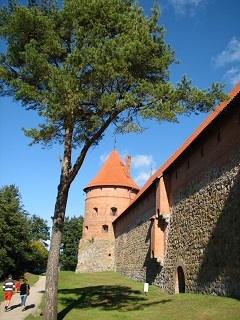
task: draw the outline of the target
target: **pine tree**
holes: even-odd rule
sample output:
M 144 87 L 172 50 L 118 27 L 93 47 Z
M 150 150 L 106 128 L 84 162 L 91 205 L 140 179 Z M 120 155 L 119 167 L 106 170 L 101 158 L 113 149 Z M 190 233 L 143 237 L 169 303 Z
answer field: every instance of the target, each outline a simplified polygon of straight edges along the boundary
M 21 200 L 21 196 L 18 188 L 14 184 L 9 186 L 5 186 L 0 189 L 0 241 L 1 245 L 0 252 L 0 259 L 1 263 L 0 268 L 0 277 L 5 276 L 9 273 L 13 273 L 12 274 L 21 272 L 24 267 L 26 267 L 25 261 L 27 260 L 27 255 L 28 245 L 30 241 L 29 232 L 29 227 L 27 217 L 27 213 L 24 209 Z
M 32 143 L 40 143 L 44 146 L 50 146 L 55 143 L 63 144 L 63 152 L 61 162 L 61 170 L 54 212 L 51 244 L 49 252 L 44 311 L 44 320 L 57 320 L 58 267 L 60 248 L 69 189 L 83 163 L 88 150 L 99 143 L 108 127 L 113 124 L 117 132 L 143 131 L 139 119 L 155 119 L 160 122 L 165 121 L 176 121 L 179 114 L 207 111 L 227 96 L 222 93 L 223 85 L 214 83 L 210 89 L 200 90 L 191 86 L 191 82 L 184 76 L 175 87 L 170 81 L 170 65 L 177 62 L 174 56 L 174 52 L 164 39 L 165 28 L 158 25 L 159 14 L 157 6 L 153 8 L 151 16 L 147 18 L 138 4 L 128 0 L 65 0 L 60 9 L 52 0 L 30 0 L 28 6 L 18 5 L 12 0 L 0 10 L 0 37 L 6 41 L 8 51 L 0 56 L 0 95 L 11 96 L 29 110 L 35 110 L 43 121 L 38 127 L 23 131 L 27 136 L 32 138 Z M 79 151 L 76 161 L 72 164 L 72 152 L 76 147 Z
M 66 270 L 75 271 L 78 260 L 78 252 L 79 240 L 80 240 L 82 236 L 82 232 L 83 218 L 82 216 L 78 217 L 71 217 L 73 218 L 66 217 L 64 222 L 64 226 L 62 238 L 60 258 L 60 263 L 61 269 Z

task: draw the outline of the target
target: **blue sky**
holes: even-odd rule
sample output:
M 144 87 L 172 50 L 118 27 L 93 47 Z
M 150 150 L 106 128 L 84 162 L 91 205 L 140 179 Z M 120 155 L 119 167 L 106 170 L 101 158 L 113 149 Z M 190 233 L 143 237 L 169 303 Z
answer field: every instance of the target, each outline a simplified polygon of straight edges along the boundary
M 212 82 L 221 82 L 226 84 L 225 92 L 228 93 L 240 79 L 240 0 L 158 0 L 161 13 L 159 24 L 164 25 L 166 32 L 165 39 L 176 52 L 176 58 L 180 60 L 181 64 L 172 67 L 170 80 L 175 84 L 185 73 L 188 78 L 193 80 L 193 84 L 201 89 L 209 87 Z M 19 103 L 14 103 L 10 98 L 1 98 L 0 103 L 0 186 L 14 184 L 19 187 L 25 209 L 31 214 L 36 214 L 47 220 L 50 227 L 56 198 L 60 172 L 59 157 L 62 153 L 62 146 L 55 146 L 51 149 L 42 149 L 37 145 L 28 147 L 30 140 L 24 136 L 21 127 L 31 128 L 38 124 L 38 116 L 32 111 L 25 111 Z M 149 128 L 141 135 L 133 134 L 116 137 L 116 141 L 110 129 L 98 146 L 90 150 L 81 169 L 70 190 L 66 214 L 68 217 L 84 215 L 84 208 L 85 196 L 83 189 L 97 173 L 107 156 L 113 149 L 115 144 L 120 155 L 124 158 L 126 154 L 132 156 L 131 176 L 140 187 L 158 167 L 164 163 L 198 126 L 207 115 L 202 114 L 197 116 L 180 117 L 177 124 L 164 123 L 159 124 L 155 121 L 146 121 L 145 126 Z M 148 15 L 155 1 L 151 0 L 139 0 L 140 5 L 144 8 L 144 12 Z

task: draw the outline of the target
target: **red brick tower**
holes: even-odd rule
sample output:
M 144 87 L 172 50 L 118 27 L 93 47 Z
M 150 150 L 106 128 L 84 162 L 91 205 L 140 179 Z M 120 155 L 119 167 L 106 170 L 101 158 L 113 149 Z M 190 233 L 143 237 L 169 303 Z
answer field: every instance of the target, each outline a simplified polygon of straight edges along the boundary
M 85 208 L 85 212 L 82 238 L 79 244 L 78 261 L 76 272 L 92 272 L 110 270 L 114 270 L 115 266 L 115 239 L 112 224 L 113 220 L 121 214 L 129 205 L 135 197 L 139 190 L 138 185 L 130 178 L 130 169 L 131 157 L 126 155 L 126 163 L 124 164 L 115 148 L 111 153 L 102 167 L 94 178 L 84 189 L 86 193 Z

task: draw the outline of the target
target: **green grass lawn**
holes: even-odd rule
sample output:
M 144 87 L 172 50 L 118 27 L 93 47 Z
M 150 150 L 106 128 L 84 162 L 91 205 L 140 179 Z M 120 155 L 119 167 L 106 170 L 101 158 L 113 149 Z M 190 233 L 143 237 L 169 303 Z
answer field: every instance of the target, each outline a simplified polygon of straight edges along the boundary
M 143 283 L 136 282 L 128 279 L 122 275 L 112 272 L 91 273 L 77 274 L 73 272 L 59 272 L 59 279 L 58 302 L 58 320 L 64 319 L 73 320 L 85 319 L 89 320 L 130 319 L 143 320 L 225 320 L 240 319 L 240 301 L 235 299 L 197 294 L 184 294 L 170 295 L 162 293 L 156 286 L 149 286 L 149 291 L 146 296 L 143 291 Z M 27 320 L 41 319 L 43 317 L 27 316 Z M 43 309 L 43 304 L 41 304 L 39 309 Z

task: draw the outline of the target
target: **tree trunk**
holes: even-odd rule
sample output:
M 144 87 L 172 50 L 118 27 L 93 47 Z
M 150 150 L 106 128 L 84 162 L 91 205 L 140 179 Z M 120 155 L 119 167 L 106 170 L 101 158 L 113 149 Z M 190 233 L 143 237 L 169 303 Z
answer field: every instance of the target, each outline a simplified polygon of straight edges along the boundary
M 59 259 L 61 242 L 64 220 L 65 212 L 67 204 L 69 186 L 65 187 L 63 183 L 60 183 L 58 189 L 58 193 L 56 201 L 53 222 L 52 233 L 49 253 L 48 258 L 47 270 L 46 275 L 45 296 L 43 318 L 45 320 L 57 320 L 57 316 L 58 310 L 57 311 L 58 295 L 58 277 Z

